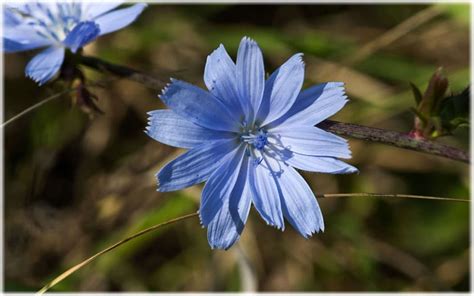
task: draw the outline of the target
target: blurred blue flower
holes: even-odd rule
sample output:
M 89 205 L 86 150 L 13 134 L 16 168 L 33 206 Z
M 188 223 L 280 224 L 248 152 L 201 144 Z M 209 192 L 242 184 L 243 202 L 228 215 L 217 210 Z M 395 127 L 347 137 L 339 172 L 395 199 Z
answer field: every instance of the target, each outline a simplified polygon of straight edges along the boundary
M 146 6 L 146 4 L 138 4 L 125 8 L 115 10 L 123 1 L 113 2 L 96 3 L 86 2 L 29 2 L 7 3 L 3 8 L 3 50 L 8 53 L 29 50 L 44 47 L 48 47 L 34 57 L 28 64 L 25 71 L 26 75 L 33 79 L 41 85 L 50 80 L 59 70 L 64 60 L 65 48 L 69 48 L 74 53 L 79 49 L 100 36 L 123 28 L 133 22 Z
M 272 74 L 266 81 L 262 53 L 256 42 L 246 37 L 240 43 L 235 64 L 222 44 L 208 56 L 204 76 L 207 91 L 182 81 L 174 80 L 164 89 L 160 97 L 171 110 L 157 110 L 150 112 L 147 134 L 154 139 L 168 145 L 191 149 L 167 164 L 157 174 L 159 192 L 178 190 L 205 181 L 199 213 L 202 225 L 208 228 L 208 240 L 211 248 L 228 249 L 238 240 L 246 222 L 252 203 L 266 223 L 284 231 L 284 218 L 305 238 L 324 229 L 323 217 L 316 199 L 310 187 L 294 168 L 312 172 L 335 173 L 355 173 L 358 169 L 335 158 L 350 158 L 351 154 L 347 141 L 314 126 L 341 109 L 347 102 L 342 82 L 323 83 L 301 91 L 304 78 L 304 65 L 301 54 L 294 55 Z

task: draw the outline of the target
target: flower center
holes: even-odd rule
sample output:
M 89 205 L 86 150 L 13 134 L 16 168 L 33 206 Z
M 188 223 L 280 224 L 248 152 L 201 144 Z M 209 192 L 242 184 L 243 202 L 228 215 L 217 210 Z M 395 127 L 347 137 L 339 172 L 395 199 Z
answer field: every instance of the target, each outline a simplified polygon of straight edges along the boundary
M 260 165 L 269 166 L 267 159 L 272 158 L 282 162 L 284 162 L 291 157 L 291 150 L 282 143 L 280 135 L 272 132 L 268 132 L 265 128 L 261 127 L 257 121 L 252 124 L 248 124 L 245 120 L 241 124 L 241 130 L 239 135 L 240 139 L 240 142 L 246 146 L 246 154 L 253 159 L 254 165 Z M 276 172 L 276 168 L 272 168 L 273 172 Z
M 259 129 L 257 130 L 252 130 L 242 133 L 241 138 L 241 140 L 256 149 L 262 151 L 265 147 L 265 146 L 268 142 L 268 136 L 266 131 Z
M 37 34 L 43 37 L 51 39 L 58 43 L 62 42 L 67 35 L 76 24 L 80 21 L 82 12 L 80 3 L 58 3 L 56 7 L 46 5 L 42 3 L 32 3 L 25 6 L 24 11 L 18 11 L 14 10 L 22 16 L 26 24 L 34 28 Z

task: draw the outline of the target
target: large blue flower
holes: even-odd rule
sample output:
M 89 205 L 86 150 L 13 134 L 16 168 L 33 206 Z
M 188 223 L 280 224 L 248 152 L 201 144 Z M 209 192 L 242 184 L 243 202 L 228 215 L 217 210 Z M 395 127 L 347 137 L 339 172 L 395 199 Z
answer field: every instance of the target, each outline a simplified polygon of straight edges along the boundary
M 208 56 L 204 76 L 207 91 L 182 81 L 174 80 L 164 89 L 160 97 L 171 110 L 156 110 L 149 113 L 148 135 L 158 141 L 172 146 L 191 149 L 161 168 L 157 175 L 159 192 L 178 190 L 205 181 L 199 213 L 202 225 L 208 228 L 208 240 L 212 248 L 227 249 L 237 241 L 244 227 L 252 203 L 266 223 L 279 229 L 284 230 L 284 218 L 305 238 L 324 229 L 323 217 L 313 192 L 295 168 L 306 171 L 330 173 L 350 173 L 357 172 L 356 168 L 337 159 L 352 157 L 346 140 L 314 126 L 343 108 L 347 101 L 342 82 L 331 82 L 317 85 L 301 92 L 304 76 L 304 65 L 301 54 L 294 55 L 279 68 L 265 81 L 265 75 L 262 54 L 256 42 L 248 38 L 242 38 L 235 64 L 221 45 Z
M 146 4 L 137 4 L 126 8 L 115 10 L 123 1 L 109 3 L 71 2 L 58 3 L 23 2 L 6 4 L 3 8 L 4 23 L 3 30 L 3 46 L 5 52 L 16 52 L 34 49 L 42 47 L 48 47 L 36 56 L 27 64 L 25 74 L 41 85 L 53 78 L 60 68 L 64 60 L 65 48 L 69 48 L 73 53 L 100 36 L 121 29 L 133 22 L 146 6 Z

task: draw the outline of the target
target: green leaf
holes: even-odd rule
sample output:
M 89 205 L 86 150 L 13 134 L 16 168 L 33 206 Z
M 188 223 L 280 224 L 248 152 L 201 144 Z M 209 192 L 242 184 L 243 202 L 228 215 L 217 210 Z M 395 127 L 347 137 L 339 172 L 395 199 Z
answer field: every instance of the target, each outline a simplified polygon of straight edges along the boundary
M 417 106 L 419 105 L 422 99 L 422 94 L 418 87 L 413 83 L 411 82 L 409 82 L 410 85 L 416 102 Z
M 468 86 L 464 91 L 459 94 L 448 97 L 444 99 L 441 106 L 440 115 L 443 126 L 445 128 L 449 131 L 453 130 L 460 126 L 469 126 L 470 94 Z
M 436 4 L 437 8 L 441 9 L 445 15 L 446 14 L 449 17 L 453 19 L 461 24 L 469 26 L 470 24 L 470 5 L 466 3 L 462 3 L 450 4 L 444 3 L 442 4 Z

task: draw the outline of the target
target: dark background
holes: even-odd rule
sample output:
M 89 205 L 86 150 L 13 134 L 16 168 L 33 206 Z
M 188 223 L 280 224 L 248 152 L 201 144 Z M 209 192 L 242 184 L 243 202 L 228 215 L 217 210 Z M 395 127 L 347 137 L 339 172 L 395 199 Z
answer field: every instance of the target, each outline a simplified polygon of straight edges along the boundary
M 97 260 L 58 285 L 53 291 L 422 291 L 469 291 L 469 205 L 465 203 L 401 199 L 351 197 L 319 199 L 326 223 L 326 231 L 306 241 L 288 226 L 284 233 L 269 227 L 252 211 L 240 242 L 228 251 L 212 251 L 197 218 L 175 224 L 131 242 Z M 4 131 L 4 192 L 5 202 L 4 267 L 5 289 L 9 291 L 35 291 L 66 269 L 121 238 L 147 226 L 197 210 L 202 186 L 167 194 L 156 192 L 154 174 L 166 162 L 182 152 L 154 141 L 145 135 L 146 112 L 163 107 L 156 93 L 138 84 L 87 70 L 89 82 L 102 82 L 106 87 L 90 89 L 100 97 L 98 104 L 105 114 L 91 118 L 71 103 L 69 95 L 53 101 L 11 124 Z M 431 75 L 440 66 L 444 67 L 452 92 L 460 92 L 469 82 L 469 5 L 435 4 L 440 13 L 416 26 L 409 28 L 393 43 L 381 46 L 358 61 L 351 61 L 366 45 L 379 37 L 393 34 L 393 28 L 431 5 L 150 5 L 134 24 L 120 31 L 103 37 L 85 48 L 86 53 L 114 63 L 131 66 L 165 80 L 173 76 L 202 86 L 205 57 L 222 42 L 234 59 L 241 38 L 246 35 L 255 39 L 263 49 L 266 71 L 271 72 L 295 52 L 303 52 L 306 65 L 305 86 L 327 81 L 345 81 L 351 102 L 333 119 L 401 131 L 410 131 L 414 118 L 409 109 L 415 105 L 408 82 L 413 82 L 424 90 Z M 316 193 L 339 193 L 362 192 L 399 193 L 468 198 L 470 191 L 468 165 L 424 154 L 350 139 L 353 157 L 349 162 L 359 168 L 360 175 L 303 174 Z M 24 76 L 24 67 L 34 53 L 4 54 L 5 76 L 4 118 L 9 118 L 31 105 L 65 88 L 61 81 L 39 88 Z M 459 129 L 455 135 L 438 140 L 468 150 L 469 130 Z

